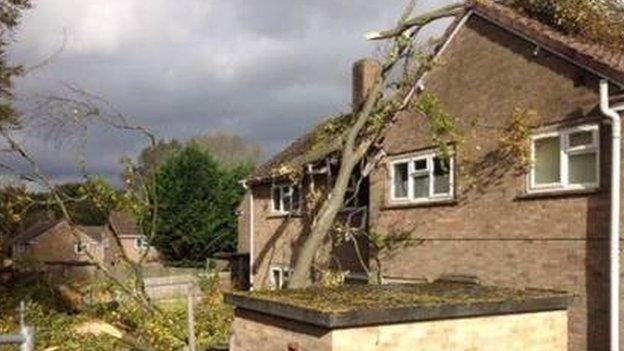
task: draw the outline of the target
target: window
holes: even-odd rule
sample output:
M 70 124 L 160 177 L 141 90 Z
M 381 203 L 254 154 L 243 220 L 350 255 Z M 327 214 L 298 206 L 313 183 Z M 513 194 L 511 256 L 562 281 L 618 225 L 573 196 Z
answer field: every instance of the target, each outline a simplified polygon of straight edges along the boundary
M 74 246 L 74 253 L 80 255 L 85 254 L 88 248 L 88 244 L 86 243 L 75 243 Z
M 287 267 L 271 267 L 271 273 L 272 285 L 274 289 L 278 290 L 286 288 L 289 279 L 291 274 L 291 269 Z
M 150 246 L 146 236 L 142 236 L 144 235 L 137 237 L 135 240 L 135 248 L 139 251 L 143 251 L 149 249 Z
M 391 178 L 392 182 L 391 191 L 391 199 L 395 202 L 422 202 L 452 198 L 453 194 L 453 158 L 444 159 L 433 153 L 420 155 L 412 158 L 398 160 L 391 162 Z
M 532 163 L 529 182 L 529 191 L 569 190 L 595 188 L 599 186 L 599 130 L 597 125 L 590 125 L 571 128 L 560 131 L 533 136 L 531 145 Z
M 273 205 L 273 211 L 278 213 L 285 214 L 291 213 L 297 211 L 299 208 L 299 200 L 300 196 L 298 187 L 290 185 L 277 185 L 273 187 L 272 195 Z

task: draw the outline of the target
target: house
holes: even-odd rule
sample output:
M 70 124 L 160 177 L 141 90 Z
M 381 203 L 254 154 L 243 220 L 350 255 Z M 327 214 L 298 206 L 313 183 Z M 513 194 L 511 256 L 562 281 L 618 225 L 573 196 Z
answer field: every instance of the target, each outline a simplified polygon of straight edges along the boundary
M 96 268 L 87 253 L 89 253 L 98 260 L 105 261 L 109 249 L 103 226 L 79 226 L 75 228 L 80 240 L 78 241 L 65 220 L 48 220 L 36 223 L 19 234 L 12 241 L 12 257 L 20 266 L 29 268 L 40 269 L 58 277 L 71 277 L 80 279 L 95 276 Z
M 450 162 L 446 162 L 437 154 L 427 117 L 413 111 L 402 113 L 386 132 L 383 144 L 384 158 L 367 178 L 359 207 L 365 209 L 364 225 L 367 231 L 389 236 L 403 231 L 409 234 L 397 251 L 380 258 L 383 277 L 388 282 L 432 280 L 443 275 L 476 276 L 483 283 L 501 286 L 551 288 L 569 291 L 577 296 L 569 310 L 569 350 L 605 350 L 609 348 L 610 304 L 610 260 L 611 122 L 600 110 L 600 84 L 607 79 L 610 96 L 606 102 L 614 105 L 621 101 L 624 84 L 624 53 L 568 35 L 496 3 L 477 2 L 466 7 L 466 11 L 452 23 L 436 53 L 435 66 L 417 81 L 421 93 L 432 93 L 466 136 L 462 143 L 453 144 Z M 314 153 L 314 137 L 322 125 L 295 142 L 255 171 L 245 183 L 249 190 L 242 206 L 238 251 L 249 255 L 251 284 L 256 288 L 281 286 L 289 274 L 307 224 L 299 199 L 305 196 L 307 185 L 294 185 L 276 170 L 305 159 L 306 178 L 327 176 L 332 169 L 332 155 Z M 521 171 L 510 165 L 501 147 L 500 131 L 511 124 L 515 111 L 536 111 L 526 143 L 530 148 L 531 163 Z M 377 68 L 373 60 L 357 62 L 354 69 L 354 105 L 358 104 Z M 350 263 L 356 260 L 353 251 L 344 256 Z M 375 253 L 368 249 L 364 255 L 370 259 Z
M 160 264 L 160 258 L 158 252 L 147 242 L 146 237 L 142 235 L 136 222 L 129 214 L 118 212 L 112 212 L 105 226 L 75 226 L 80 239 L 79 243 L 69 225 L 65 220 L 45 220 L 36 223 L 17 235 L 12 241 L 12 258 L 22 266 L 39 269 L 49 272 L 54 276 L 64 277 L 83 278 L 97 276 L 97 267 L 87 253 L 91 254 L 94 258 L 111 268 L 115 267 L 121 258 L 121 253 L 114 241 L 118 240 L 126 256 L 130 261 L 138 262 L 145 251 L 150 249 L 143 260 L 143 264 Z
M 117 237 L 125 253 L 130 260 L 134 262 L 138 262 L 144 254 L 145 250 L 149 250 L 142 262 L 149 263 L 159 262 L 160 256 L 158 252 L 154 247 L 150 247 L 149 243 L 145 235 L 143 235 L 138 223 L 133 217 L 126 213 L 122 212 L 114 211 L 109 216 L 106 228 L 108 233 Z

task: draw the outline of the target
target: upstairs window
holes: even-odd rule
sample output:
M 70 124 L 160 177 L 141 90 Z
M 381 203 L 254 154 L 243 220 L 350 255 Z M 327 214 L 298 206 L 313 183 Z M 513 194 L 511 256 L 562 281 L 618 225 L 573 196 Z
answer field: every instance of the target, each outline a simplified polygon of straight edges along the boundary
M 74 246 L 74 253 L 80 255 L 81 255 L 85 254 L 88 248 L 88 244 L 86 243 L 75 243 Z
M 436 155 L 433 151 L 432 153 L 422 155 L 410 158 L 396 160 L 391 163 L 391 200 L 394 202 L 425 202 L 452 198 L 453 194 L 453 165 L 454 163 L 452 158 L 445 159 Z
M 272 190 L 272 208 L 273 212 L 281 214 L 288 214 L 299 211 L 300 194 L 299 188 L 295 186 L 291 185 L 275 185 Z
M 537 135 L 532 138 L 531 149 L 532 163 L 529 182 L 529 190 L 537 191 L 588 189 L 599 187 L 599 164 L 600 150 L 599 129 L 597 125 L 588 125 Z
M 150 246 L 146 236 L 141 235 L 135 239 L 135 248 L 139 251 L 144 251 L 148 249 L 149 249 Z

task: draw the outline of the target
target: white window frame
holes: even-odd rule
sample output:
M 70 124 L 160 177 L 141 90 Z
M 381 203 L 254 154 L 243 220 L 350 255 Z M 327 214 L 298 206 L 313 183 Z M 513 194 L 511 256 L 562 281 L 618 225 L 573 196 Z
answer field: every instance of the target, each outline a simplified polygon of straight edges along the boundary
M 281 290 L 286 288 L 286 282 L 292 274 L 292 270 L 290 267 L 280 266 L 272 266 L 270 270 L 271 272 L 271 280 L 274 290 Z M 278 278 L 279 282 L 275 282 L 275 273 L 277 273 Z
M 531 165 L 527 183 L 527 192 L 532 193 L 536 193 L 567 190 L 583 190 L 594 189 L 600 187 L 600 158 L 601 154 L 600 145 L 600 130 L 598 124 L 589 124 L 564 129 L 556 131 L 542 133 L 531 136 L 530 152 L 531 154 Z M 535 179 L 535 141 L 554 137 L 559 137 L 560 177 L 560 181 L 554 183 L 536 184 Z M 569 157 L 574 155 L 589 154 L 596 153 L 595 182 L 585 183 L 570 184 L 569 177 Z M 588 145 L 584 145 L 576 147 L 570 147 L 569 142 L 569 135 L 585 131 L 592 131 L 592 143 Z
M 271 212 L 282 215 L 285 215 L 298 212 L 300 207 L 302 194 L 300 190 L 296 185 L 290 184 L 274 184 L 271 190 Z M 291 209 L 286 210 L 284 204 L 284 196 L 291 196 Z M 293 205 L 292 200 L 292 196 L 294 193 L 295 189 L 299 189 L 299 197 L 297 203 Z M 275 209 L 275 189 L 279 189 L 279 209 Z
M 88 249 L 90 244 L 82 242 L 84 243 L 75 243 L 74 246 L 74 253 L 78 255 L 84 255 Z
M 389 189 L 390 197 L 390 202 L 395 204 L 410 203 L 426 203 L 446 200 L 450 200 L 454 198 L 454 178 L 455 162 L 453 153 L 449 158 L 449 192 L 444 194 L 435 194 L 434 159 L 439 156 L 437 152 L 433 151 L 428 151 L 413 156 L 401 158 L 396 158 L 389 163 L 390 171 L 390 185 Z M 395 165 L 404 163 L 408 163 L 408 180 L 407 197 L 396 197 L 394 190 L 395 186 L 394 182 L 395 178 Z M 418 174 L 427 175 L 429 180 L 429 193 L 427 197 L 418 198 L 414 197 L 414 184 L 413 177 Z M 427 164 L 427 169 L 418 171 L 414 169 L 415 161 L 426 160 Z
M 135 248 L 137 251 L 141 251 L 148 250 L 150 247 L 149 243 L 146 236 L 142 235 L 135 238 Z

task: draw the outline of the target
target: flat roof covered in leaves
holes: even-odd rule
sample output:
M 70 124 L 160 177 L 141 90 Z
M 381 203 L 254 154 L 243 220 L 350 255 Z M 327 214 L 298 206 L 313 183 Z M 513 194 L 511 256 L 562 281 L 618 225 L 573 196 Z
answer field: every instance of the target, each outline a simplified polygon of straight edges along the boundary
M 247 310 L 294 320 L 327 328 L 333 328 L 465 317 L 546 311 L 567 309 L 573 296 L 561 291 L 535 289 L 515 289 L 442 281 L 430 283 L 414 284 L 370 285 L 350 285 L 333 288 L 316 287 L 302 290 L 290 290 L 239 292 L 226 295 L 226 299 L 238 309 Z

